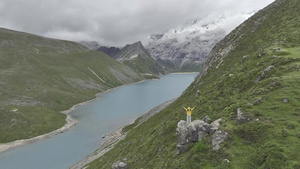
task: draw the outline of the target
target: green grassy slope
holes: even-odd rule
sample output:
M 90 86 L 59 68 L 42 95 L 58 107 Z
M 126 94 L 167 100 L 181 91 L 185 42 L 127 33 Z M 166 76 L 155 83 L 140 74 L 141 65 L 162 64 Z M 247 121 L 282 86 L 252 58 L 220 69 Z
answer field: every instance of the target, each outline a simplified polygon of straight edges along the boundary
M 130 168 L 170 168 L 174 169 L 229 168 L 243 169 L 264 168 L 280 169 L 285 168 L 300 168 L 300 134 L 299 130 L 300 126 L 300 43 L 300 0 L 278 0 L 260 11 L 237 28 L 216 45 L 201 73 L 186 91 L 172 104 L 168 108 L 157 114 L 141 125 L 131 130 L 125 139 L 121 141 L 110 151 L 100 158 L 89 164 L 89 168 L 110 168 L 113 162 L 127 158 Z M 194 106 L 198 106 L 193 112 L 192 119 L 201 119 L 207 115 L 213 120 L 223 118 L 220 128 L 227 131 L 229 135 L 225 142 L 221 144 L 221 149 L 217 151 L 212 150 L 211 141 L 211 135 L 200 142 L 190 144 L 189 151 L 176 156 L 176 147 L 177 141 L 176 130 L 177 122 L 186 118 L 181 106 Z M 253 121 L 243 124 L 237 124 L 236 119 L 236 113 L 238 107 Z M 271 65 L 275 66 L 265 73 L 265 77 L 256 83 L 257 78 Z M 201 91 L 200 95 L 196 96 L 197 90 Z M 282 48 L 279 50 L 273 50 L 278 47 Z M 229 159 L 229 163 L 223 159 Z
M 67 41 L 56 40 L 33 35 L 9 30 L 0 28 L 0 134 L 0 143 L 32 137 L 49 132 L 65 125 L 65 115 L 58 113 L 63 110 L 69 109 L 72 105 L 94 98 L 96 93 L 124 84 L 134 82 L 143 79 L 142 77 L 126 66 L 116 61 L 103 53 L 89 50 L 76 43 Z

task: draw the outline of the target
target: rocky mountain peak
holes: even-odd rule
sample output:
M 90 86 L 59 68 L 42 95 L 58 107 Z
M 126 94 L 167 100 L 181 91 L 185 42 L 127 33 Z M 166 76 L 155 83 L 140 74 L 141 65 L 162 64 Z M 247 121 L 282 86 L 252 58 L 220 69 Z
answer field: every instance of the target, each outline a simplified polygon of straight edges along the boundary
M 239 24 L 255 13 L 253 12 L 251 13 L 229 14 L 224 14 L 216 16 L 212 15 L 191 19 L 191 20 L 176 28 L 168 30 L 162 33 L 154 34 L 150 35 L 148 39 L 149 43 L 146 47 L 149 51 L 153 58 L 158 61 L 161 65 L 165 66 L 166 62 L 174 64 L 177 70 L 186 71 L 200 71 L 202 66 L 206 60 L 209 53 L 215 44 L 221 40 L 222 38 Z

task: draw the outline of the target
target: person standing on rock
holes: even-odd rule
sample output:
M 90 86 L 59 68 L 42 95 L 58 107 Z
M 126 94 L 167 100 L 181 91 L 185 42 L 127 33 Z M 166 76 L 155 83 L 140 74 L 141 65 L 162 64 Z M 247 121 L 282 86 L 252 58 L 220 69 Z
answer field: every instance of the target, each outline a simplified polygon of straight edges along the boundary
M 187 123 L 190 123 L 191 121 L 191 117 L 192 111 L 193 111 L 195 107 L 191 108 L 190 107 L 186 108 L 184 106 L 183 109 L 185 109 L 187 116 Z

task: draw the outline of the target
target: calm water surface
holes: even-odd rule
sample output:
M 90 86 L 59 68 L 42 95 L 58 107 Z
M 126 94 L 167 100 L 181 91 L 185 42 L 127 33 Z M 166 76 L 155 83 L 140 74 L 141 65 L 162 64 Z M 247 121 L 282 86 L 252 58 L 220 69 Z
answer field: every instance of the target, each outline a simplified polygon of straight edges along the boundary
M 191 73 L 187 74 L 172 74 L 164 76 L 159 80 L 152 80 L 137 84 L 125 86 L 100 95 L 98 99 L 94 101 L 78 107 L 70 114 L 78 121 L 77 125 L 66 132 L 42 141 L 41 141 L 14 149 L 0 154 L 0 169 L 66 169 L 87 156 L 100 147 L 102 139 L 102 136 L 116 130 L 134 120 L 154 107 L 164 102 L 177 97 L 187 88 L 194 79 L 197 74 L 195 73 Z

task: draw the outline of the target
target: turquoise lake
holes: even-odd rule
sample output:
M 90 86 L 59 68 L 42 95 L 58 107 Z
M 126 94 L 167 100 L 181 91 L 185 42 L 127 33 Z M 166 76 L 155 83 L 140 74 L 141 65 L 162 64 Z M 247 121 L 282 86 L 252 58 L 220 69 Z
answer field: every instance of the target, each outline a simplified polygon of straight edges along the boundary
M 93 152 L 100 147 L 103 135 L 108 134 L 133 121 L 156 106 L 166 101 L 179 97 L 184 90 L 189 86 L 198 73 L 187 73 L 185 74 L 170 74 L 162 77 L 158 80 L 151 80 L 136 84 L 124 86 L 98 95 L 98 99 L 83 105 L 77 107 L 71 114 L 78 121 L 77 125 L 73 127 L 66 132 L 47 139 L 13 149 L 9 151 L 0 154 L 0 169 L 67 169 Z

